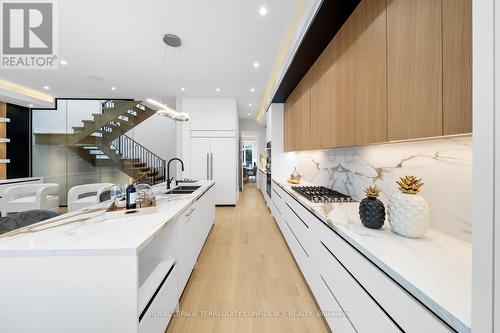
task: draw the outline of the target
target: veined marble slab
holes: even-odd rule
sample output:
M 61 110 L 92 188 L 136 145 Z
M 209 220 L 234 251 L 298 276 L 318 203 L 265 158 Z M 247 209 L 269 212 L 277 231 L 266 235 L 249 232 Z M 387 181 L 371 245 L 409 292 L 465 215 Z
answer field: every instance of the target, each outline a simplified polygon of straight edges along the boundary
M 449 137 L 408 142 L 394 143 L 316 151 L 298 152 L 294 154 L 298 170 L 305 180 L 315 184 L 325 186 L 349 195 L 360 201 L 365 196 L 363 191 L 366 186 L 375 184 L 382 189 L 380 198 L 386 205 L 391 194 L 397 190 L 396 180 L 401 176 L 413 175 L 423 179 L 424 183 L 421 193 L 429 203 L 431 214 L 431 227 L 452 236 L 471 243 L 472 220 L 472 136 L 465 136 Z
M 471 323 L 472 249 L 470 244 L 433 229 L 429 229 L 424 237 L 420 239 L 411 239 L 403 237 L 391 232 L 390 227 L 387 221 L 382 229 L 376 230 L 365 228 L 359 218 L 359 203 L 312 203 L 296 192 L 292 190 L 290 185 L 285 182 L 274 181 L 279 186 L 293 197 L 330 228 L 357 249 L 368 259 L 427 307 L 459 332 L 470 332 Z M 308 183 L 304 185 L 314 185 Z
M 135 255 L 151 241 L 169 222 L 174 220 L 181 215 L 184 211 L 213 185 L 214 181 L 200 181 L 191 185 L 202 185 L 199 189 L 189 195 L 171 194 L 162 194 L 166 189 L 166 185 L 162 184 L 152 187 L 157 197 L 157 213 L 151 214 L 110 219 L 104 219 L 104 213 L 110 204 L 110 202 L 103 203 L 89 208 L 85 208 L 0 235 L 0 256 L 53 256 L 76 255 Z

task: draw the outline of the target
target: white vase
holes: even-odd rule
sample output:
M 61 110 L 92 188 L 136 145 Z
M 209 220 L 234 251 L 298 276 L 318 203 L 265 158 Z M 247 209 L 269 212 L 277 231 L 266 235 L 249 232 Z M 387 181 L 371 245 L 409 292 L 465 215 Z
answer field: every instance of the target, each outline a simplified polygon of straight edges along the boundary
M 411 194 L 403 193 L 398 191 L 391 196 L 388 203 L 388 220 L 391 227 L 392 231 L 402 236 L 410 238 L 418 238 L 423 237 L 429 226 L 430 216 L 430 212 L 427 200 L 418 194 Z

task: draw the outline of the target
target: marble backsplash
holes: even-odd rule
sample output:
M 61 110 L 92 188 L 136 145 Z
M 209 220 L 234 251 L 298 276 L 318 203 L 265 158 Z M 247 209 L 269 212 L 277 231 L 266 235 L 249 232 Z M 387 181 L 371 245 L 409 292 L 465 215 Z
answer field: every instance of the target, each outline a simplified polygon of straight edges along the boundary
M 386 205 L 390 194 L 397 190 L 396 180 L 400 177 L 406 175 L 414 175 L 422 178 L 425 184 L 422 189 L 421 193 L 429 203 L 431 211 L 431 227 L 445 233 L 470 243 L 472 228 L 471 222 L 472 196 L 472 136 L 461 136 L 400 143 L 392 143 L 359 147 L 294 153 L 298 171 L 306 181 L 331 188 L 350 195 L 360 201 L 364 196 L 363 188 L 371 184 L 377 184 L 382 190 L 380 198 Z

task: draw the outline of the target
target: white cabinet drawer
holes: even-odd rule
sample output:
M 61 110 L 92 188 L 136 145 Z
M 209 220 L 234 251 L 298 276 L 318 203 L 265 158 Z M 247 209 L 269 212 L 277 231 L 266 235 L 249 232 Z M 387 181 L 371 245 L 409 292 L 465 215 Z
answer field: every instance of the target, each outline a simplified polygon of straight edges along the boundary
M 339 304 L 335 296 L 323 278 L 319 273 L 315 273 L 309 280 L 309 285 L 314 294 L 314 296 L 323 314 L 333 333 L 352 333 L 357 332 L 341 306 Z
M 322 223 L 318 223 L 316 231 L 320 239 L 324 244 L 338 259 L 372 297 L 376 299 L 378 304 L 392 317 L 405 332 L 410 333 L 430 332 L 437 333 L 454 332 L 453 330 L 383 272 L 338 235 Z
M 178 303 L 177 284 L 177 265 L 175 264 L 169 271 L 143 312 L 139 318 L 138 333 L 164 333 L 174 311 Z
M 338 260 L 325 246 L 324 249 L 324 254 L 322 259 L 323 265 L 320 270 L 326 284 L 335 296 L 341 306 L 358 332 L 382 332 L 386 333 L 393 332 L 401 332 L 397 325 L 391 320 L 357 281 Z
M 281 211 L 289 226 L 297 237 L 302 246 L 309 257 L 313 246 L 312 245 L 313 239 L 309 229 L 309 224 L 311 221 L 307 222 L 305 221 L 308 217 L 303 214 L 299 216 L 296 211 L 296 208 L 292 207 L 292 201 L 296 201 L 290 195 L 286 193 L 277 185 L 273 183 L 273 195 L 281 205 L 281 208 L 279 205 L 278 207 Z M 308 216 L 312 216 L 309 212 Z
M 197 207 L 196 202 L 184 212 L 178 220 L 179 250 L 178 262 L 179 270 L 179 294 L 182 294 L 196 261 L 198 254 L 200 240 L 198 236 L 198 232 L 199 226 L 196 225 L 195 214 Z

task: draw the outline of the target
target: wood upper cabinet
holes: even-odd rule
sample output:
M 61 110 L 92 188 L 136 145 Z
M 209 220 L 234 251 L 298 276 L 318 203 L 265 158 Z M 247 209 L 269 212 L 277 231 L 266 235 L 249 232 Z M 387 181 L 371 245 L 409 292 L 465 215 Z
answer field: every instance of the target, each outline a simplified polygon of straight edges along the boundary
M 318 109 L 323 117 L 322 128 L 322 148 L 326 148 L 359 145 L 377 142 L 383 142 L 387 140 L 386 31 L 386 0 L 363 0 L 333 39 L 316 64 L 318 69 L 311 90 L 311 108 L 315 113 Z
M 387 51 L 388 95 L 388 140 L 398 140 L 437 136 L 443 135 L 442 80 L 442 61 L 441 0 L 389 0 L 387 6 Z
M 285 103 L 284 111 L 285 133 L 285 151 L 291 151 L 308 150 L 318 148 L 311 145 L 311 132 L 312 134 L 311 123 L 310 94 L 310 80 L 311 74 L 308 73 L 290 95 Z
M 471 94 L 471 0 L 362 0 L 358 6 L 290 96 L 285 104 L 285 147 L 286 151 L 323 149 L 438 136 L 452 134 L 470 133 L 472 126 Z
M 443 92 L 443 135 L 468 133 L 472 133 L 472 15 L 472 5 L 471 0 L 442 0 L 443 10 Z
M 355 64 L 356 73 L 355 92 L 356 132 L 356 145 L 362 145 L 387 141 L 387 70 L 386 43 L 387 37 L 386 0 L 366 0 L 361 2 L 355 13 L 356 25 Z
M 284 104 L 284 150 L 287 152 L 294 151 L 294 141 L 296 138 L 296 133 L 294 133 L 294 119 L 293 115 L 295 103 L 295 96 L 293 91 L 289 96 Z
M 317 87 L 321 78 L 322 69 L 321 62 L 316 62 L 308 73 L 309 77 L 308 76 L 310 107 L 310 130 L 309 149 L 320 149 L 322 146 L 322 134 L 324 119 L 325 109 L 322 107 L 321 102 L 324 96 L 331 95 L 327 92 L 323 93 L 313 88 Z

